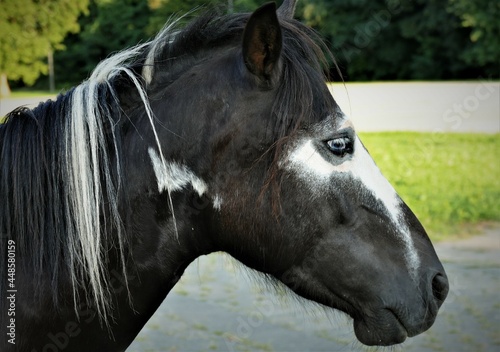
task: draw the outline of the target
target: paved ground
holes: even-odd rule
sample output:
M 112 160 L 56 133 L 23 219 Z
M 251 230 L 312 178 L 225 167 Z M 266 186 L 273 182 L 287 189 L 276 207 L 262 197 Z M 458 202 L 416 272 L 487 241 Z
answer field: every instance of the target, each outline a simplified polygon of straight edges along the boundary
M 366 348 L 355 340 L 350 320 L 338 313 L 327 313 L 312 304 L 303 304 L 289 295 L 277 293 L 256 281 L 254 275 L 236 265 L 226 256 L 219 254 L 201 258 L 190 266 L 182 279 L 140 334 L 129 350 L 134 352 L 157 351 L 349 351 L 377 350 Z M 500 351 L 500 226 L 483 234 L 468 240 L 438 244 L 436 248 L 450 279 L 451 290 L 434 326 L 428 332 L 408 340 L 404 345 L 391 349 L 397 351 Z
M 49 99 L 55 99 L 55 95 L 49 95 L 47 96 L 34 97 L 26 98 L 6 98 L 0 99 L 0 117 L 5 116 L 9 112 L 18 107 L 24 105 L 32 108 L 39 104 L 40 102 L 45 101 Z
M 351 117 L 357 129 L 361 131 L 390 131 L 405 130 L 435 132 L 467 132 L 496 133 L 500 132 L 500 82 L 490 82 L 483 80 L 469 82 L 408 82 L 364 83 L 334 84 L 330 86 L 333 95 L 345 113 Z

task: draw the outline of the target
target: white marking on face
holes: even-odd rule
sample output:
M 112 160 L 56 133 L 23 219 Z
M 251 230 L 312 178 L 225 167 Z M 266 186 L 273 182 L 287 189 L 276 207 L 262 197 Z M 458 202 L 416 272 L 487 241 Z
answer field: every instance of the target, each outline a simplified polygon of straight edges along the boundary
M 321 182 L 326 181 L 335 170 L 335 166 L 324 159 L 316 150 L 313 144 L 312 140 L 307 140 L 304 144 L 295 150 L 290 156 L 288 165 L 291 167 L 296 168 L 299 174 L 313 175 Z
M 201 196 L 207 191 L 207 187 L 206 183 L 194 174 L 187 166 L 178 164 L 177 162 L 169 162 L 164 164 L 157 153 L 153 148 L 149 148 L 148 152 L 151 159 L 158 184 L 158 188 L 160 192 L 167 190 L 170 192 L 178 191 L 184 189 L 189 184 L 191 184 L 194 190 Z
M 219 194 L 216 194 L 213 200 L 213 205 L 214 209 L 218 210 L 219 212 L 221 209 L 222 203 L 222 199 Z
M 390 218 L 394 224 L 397 231 L 406 247 L 406 252 L 405 257 L 412 276 L 415 277 L 420 261 L 408 228 L 403 216 L 400 205 L 401 201 L 393 187 L 382 174 L 371 157 L 363 146 L 357 136 L 354 142 L 354 153 L 350 159 L 347 159 L 339 165 L 335 165 L 326 160 L 317 150 L 311 139 L 306 140 L 289 154 L 285 167 L 291 171 L 295 172 L 299 177 L 306 181 L 313 191 L 319 195 L 324 191 L 326 185 L 333 176 L 341 174 L 348 174 L 353 178 L 359 180 L 373 196 L 384 205 Z

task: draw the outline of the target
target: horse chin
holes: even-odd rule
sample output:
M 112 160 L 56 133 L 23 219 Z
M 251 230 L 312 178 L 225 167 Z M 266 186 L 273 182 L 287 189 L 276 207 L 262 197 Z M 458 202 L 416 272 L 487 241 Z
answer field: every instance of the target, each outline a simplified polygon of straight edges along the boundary
M 354 318 L 354 331 L 357 338 L 363 344 L 371 346 L 389 346 L 401 343 L 405 341 L 407 337 L 411 337 L 404 325 L 395 313 L 389 309 L 381 309 L 376 316 L 370 319 L 364 318 Z

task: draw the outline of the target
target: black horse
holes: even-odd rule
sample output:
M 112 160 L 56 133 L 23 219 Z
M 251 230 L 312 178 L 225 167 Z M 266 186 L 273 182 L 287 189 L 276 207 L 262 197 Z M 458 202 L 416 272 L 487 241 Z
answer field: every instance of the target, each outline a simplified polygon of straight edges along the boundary
M 326 48 L 312 30 L 292 19 L 295 2 L 287 0 L 277 11 L 274 4 L 264 5 L 251 14 L 205 15 L 178 31 L 173 24 L 161 32 L 154 40 L 112 56 L 99 65 L 88 81 L 32 110 L 20 108 L 10 113 L 0 129 L 0 172 L 1 328 L 0 351 L 125 351 L 195 257 L 223 250 L 249 267 L 285 284 L 298 295 L 351 315 L 358 340 L 367 345 L 393 345 L 430 328 L 449 290 L 446 275 L 421 224 L 379 171 L 348 120 L 330 94 L 323 77 Z

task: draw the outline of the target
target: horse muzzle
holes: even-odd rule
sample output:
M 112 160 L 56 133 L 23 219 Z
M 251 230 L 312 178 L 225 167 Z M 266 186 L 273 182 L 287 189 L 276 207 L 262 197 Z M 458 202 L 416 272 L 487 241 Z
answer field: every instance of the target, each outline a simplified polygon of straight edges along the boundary
M 436 318 L 439 309 L 446 298 L 449 291 L 449 286 L 447 277 L 443 272 L 434 275 L 430 281 L 424 284 L 420 293 L 420 297 L 414 297 L 413 300 L 420 301 L 413 305 L 413 306 L 403 299 L 397 301 L 392 305 L 353 315 L 354 321 L 354 332 L 359 341 L 366 345 L 388 346 L 401 343 L 405 341 L 407 337 L 412 337 L 424 332 L 432 326 Z

